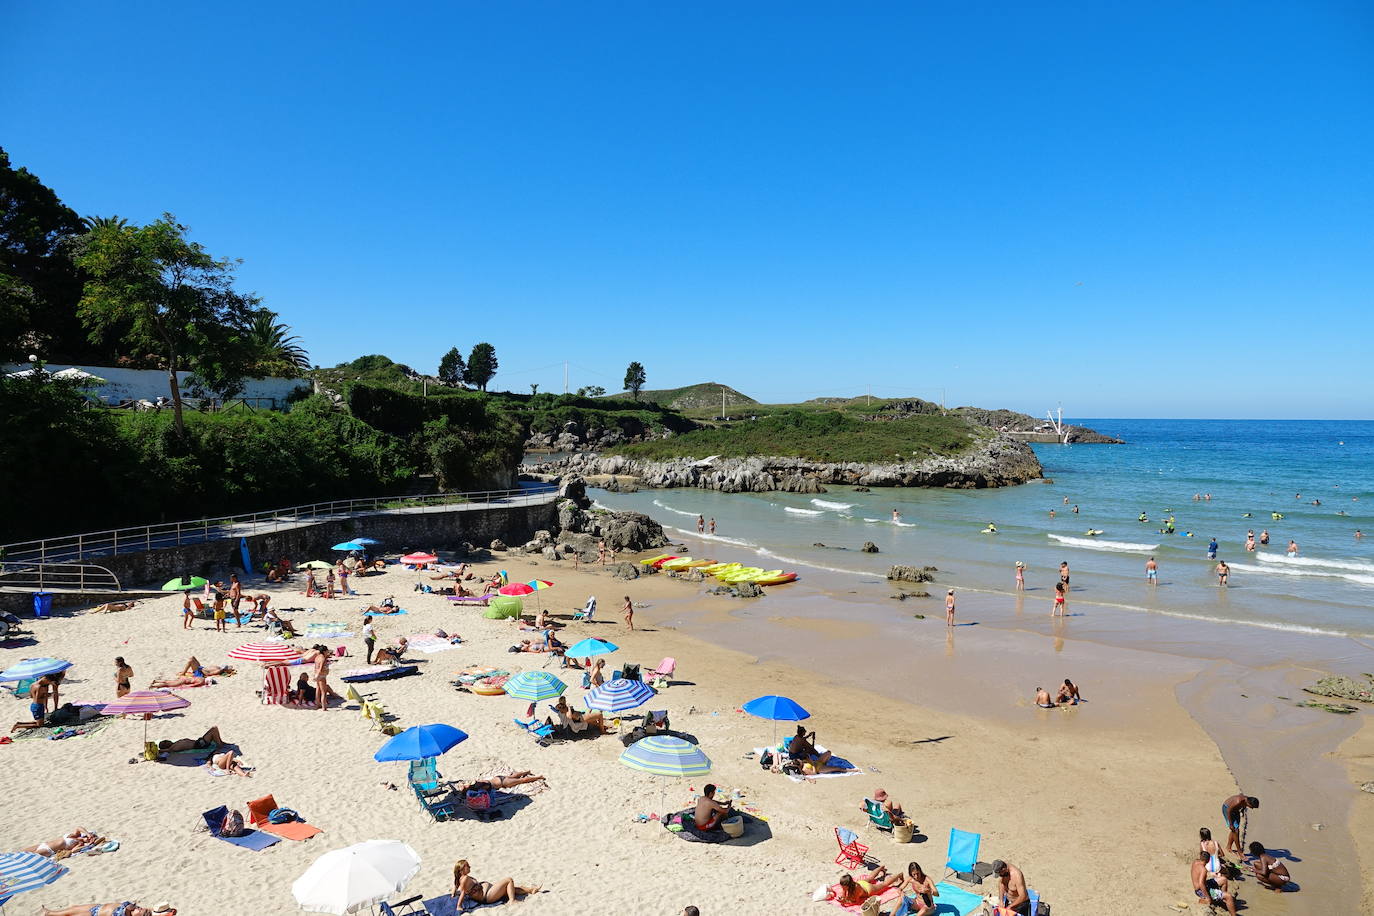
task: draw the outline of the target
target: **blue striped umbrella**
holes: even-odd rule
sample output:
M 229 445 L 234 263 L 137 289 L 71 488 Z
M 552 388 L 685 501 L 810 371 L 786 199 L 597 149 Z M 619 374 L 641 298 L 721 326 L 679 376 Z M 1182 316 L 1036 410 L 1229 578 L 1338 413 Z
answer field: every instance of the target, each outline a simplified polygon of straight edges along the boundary
M 533 670 L 520 673 L 508 679 L 504 686 L 506 695 L 534 703 L 562 695 L 568 686 L 558 678 L 545 671 Z
M 68 872 L 68 868 L 48 858 L 35 853 L 19 852 L 0 853 L 0 905 L 4 905 L 17 894 L 45 886 Z
M 621 763 L 633 769 L 655 775 L 671 777 L 687 777 L 707 775 L 712 767 L 710 759 L 695 745 L 680 738 L 666 735 L 655 735 L 641 739 L 622 752 L 619 759 Z
M 36 679 L 45 675 L 63 671 L 72 666 L 71 662 L 49 657 L 23 659 L 0 674 L 0 681 L 14 681 Z
M 566 650 L 565 655 L 570 658 L 585 658 L 603 654 L 607 654 L 618 651 L 619 647 L 612 643 L 595 638 L 587 638 L 576 643 Z
M 614 713 L 632 709 L 641 705 L 655 696 L 655 691 L 649 686 L 639 681 L 617 678 L 594 688 L 583 697 L 584 706 L 588 709 Z

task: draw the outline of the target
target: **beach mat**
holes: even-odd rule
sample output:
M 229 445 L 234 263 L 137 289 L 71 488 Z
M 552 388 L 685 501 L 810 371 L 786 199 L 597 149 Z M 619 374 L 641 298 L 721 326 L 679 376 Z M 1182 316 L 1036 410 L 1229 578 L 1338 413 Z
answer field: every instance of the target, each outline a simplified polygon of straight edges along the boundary
M 270 835 L 260 830 L 252 830 L 243 836 L 233 837 L 217 836 L 216 838 L 236 846 L 254 851 L 260 851 L 281 842 L 283 837 Z
M 984 901 L 982 896 L 942 882 L 935 886 L 940 895 L 934 899 L 936 904 L 935 911 L 936 916 L 968 916 L 980 908 Z
M 15 742 L 40 739 L 49 740 L 56 734 L 60 732 L 74 732 L 66 737 L 54 740 L 67 740 L 67 738 L 89 736 L 102 731 L 114 722 L 114 716 L 92 719 L 82 724 L 63 726 L 46 726 L 35 729 L 28 729 L 13 733 L 12 737 Z
M 423 901 L 423 905 L 428 916 L 457 916 L 458 912 L 455 897 L 446 894 L 441 896 L 429 899 Z M 465 902 L 462 912 L 466 913 L 479 908 L 494 906 L 499 906 L 504 900 L 491 904 L 480 904 L 469 900 Z
M 722 843 L 735 839 L 723 830 L 702 831 L 694 825 L 695 806 L 669 815 L 662 821 L 663 827 L 683 841 L 712 844 Z M 750 825 L 759 823 L 754 817 L 743 811 L 735 811 L 734 815 L 743 818 L 744 832 L 740 839 L 748 835 Z M 680 826 L 682 830 L 673 830 L 673 826 Z
M 412 635 L 408 637 L 408 650 L 412 650 L 430 654 L 457 648 L 457 644 L 451 642 L 447 639 L 426 633 Z
M 341 674 L 341 680 L 350 683 L 362 683 L 381 680 L 386 680 L 418 674 L 420 668 L 416 665 L 402 665 L 400 666 L 381 666 L 378 671 L 378 666 L 372 666 L 372 668 L 350 669 L 351 673 Z

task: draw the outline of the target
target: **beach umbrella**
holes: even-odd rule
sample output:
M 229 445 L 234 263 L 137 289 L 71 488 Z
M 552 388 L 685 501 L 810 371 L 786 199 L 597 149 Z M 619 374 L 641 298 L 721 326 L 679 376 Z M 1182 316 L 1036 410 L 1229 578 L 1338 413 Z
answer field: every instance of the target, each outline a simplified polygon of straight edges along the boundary
M 347 541 L 334 545 L 331 549 L 335 551 L 341 551 L 345 552 L 365 550 L 365 545 L 358 541 Z
M 146 690 L 131 692 L 113 702 L 103 706 L 102 713 L 106 715 L 138 715 L 144 717 L 144 739 L 145 745 L 147 740 L 147 721 L 153 715 L 165 712 L 189 707 L 189 701 L 166 690 Z
M 325 570 L 332 569 L 335 564 L 320 560 L 315 560 L 306 562 L 296 565 L 298 570 L 310 569 L 319 570 Z
M 498 594 L 509 596 L 524 596 L 535 592 L 535 589 L 524 583 L 516 583 L 501 586 L 498 590 Z
M 161 587 L 161 590 L 168 591 L 181 591 L 204 587 L 207 583 L 207 580 L 201 577 L 191 577 L 183 576 L 170 580 Z
M 533 716 L 537 702 L 561 696 L 567 690 L 567 684 L 548 672 L 540 670 L 522 672 L 508 679 L 504 685 L 505 693 L 516 698 L 528 700 L 530 704 L 527 715 Z
M 0 907 L 20 893 L 46 886 L 67 873 L 69 869 L 50 858 L 35 853 L 23 852 L 7 852 L 0 855 Z
M 383 543 L 379 540 L 368 537 L 360 537 L 352 539 L 353 542 L 367 546 L 374 546 Z
M 244 644 L 226 653 L 228 657 L 241 660 L 262 662 L 277 661 L 294 661 L 302 657 L 302 653 L 295 648 L 282 642 L 260 642 Z
M 600 710 L 604 712 L 616 713 L 635 708 L 650 700 L 657 693 L 649 686 L 640 681 L 616 678 L 594 688 L 583 697 L 583 704 L 589 710 Z
M 433 554 L 421 552 L 415 552 L 401 557 L 400 562 L 404 564 L 422 566 L 437 561 L 437 556 Z
M 576 643 L 565 651 L 565 656 L 572 658 L 586 658 L 618 651 L 619 647 L 610 642 L 595 638 L 587 638 Z
M 800 721 L 810 717 L 810 713 L 790 698 L 773 695 L 767 695 L 750 700 L 741 707 L 745 712 L 757 717 L 774 721 L 774 745 L 778 744 L 776 734 L 778 721 Z
M 312 912 L 342 915 L 358 912 L 385 900 L 392 894 L 399 893 L 420 869 L 421 859 L 408 844 L 394 840 L 370 840 L 355 845 L 330 851 L 319 857 L 292 885 L 292 893 L 301 909 Z
M 533 579 L 525 584 L 536 593 L 537 605 L 542 611 L 542 596 L 538 595 L 537 593 L 545 589 L 553 587 L 554 583 L 547 580 Z
M 0 681 L 34 680 L 45 675 L 57 673 L 65 670 L 72 666 L 72 662 L 50 657 L 24 659 L 0 673 Z
M 470 737 L 464 732 L 446 724 L 427 724 L 409 728 L 389 739 L 374 755 L 374 760 L 379 762 L 420 760 L 439 756 Z
M 661 798 L 666 800 L 666 779 L 707 775 L 711 769 L 711 761 L 697 746 L 680 738 L 666 735 L 655 735 L 644 738 L 628 747 L 619 757 L 620 762 L 629 768 L 665 778 L 665 782 L 661 783 Z

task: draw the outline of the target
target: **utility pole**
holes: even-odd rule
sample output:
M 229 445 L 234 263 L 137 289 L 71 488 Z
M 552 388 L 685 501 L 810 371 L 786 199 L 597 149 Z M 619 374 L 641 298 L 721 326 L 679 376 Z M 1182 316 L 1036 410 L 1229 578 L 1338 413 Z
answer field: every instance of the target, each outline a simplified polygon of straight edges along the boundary
M 725 403 L 726 397 L 724 388 L 722 385 L 721 392 L 721 414 L 722 420 L 725 416 L 725 412 L 726 408 Z
M 564 371 L 564 395 L 569 392 L 569 376 L 568 367 L 569 369 L 568 361 L 565 360 Z

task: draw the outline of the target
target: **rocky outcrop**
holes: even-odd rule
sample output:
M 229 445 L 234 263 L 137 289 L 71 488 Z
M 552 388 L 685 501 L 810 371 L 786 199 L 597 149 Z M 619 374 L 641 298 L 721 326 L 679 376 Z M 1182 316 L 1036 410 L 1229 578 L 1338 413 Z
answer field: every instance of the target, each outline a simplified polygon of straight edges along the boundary
M 674 432 L 666 427 L 651 427 L 632 417 L 624 417 L 617 426 L 585 425 L 576 421 L 567 421 L 555 431 L 531 432 L 525 442 L 525 450 L 538 451 L 569 452 L 606 449 L 619 445 L 673 436 Z
M 869 553 L 873 553 L 875 554 L 880 552 L 876 544 L 870 541 L 865 541 L 861 548 L 861 552 Z
M 755 492 L 778 491 L 802 493 L 822 493 L 826 484 L 872 487 L 935 487 L 977 489 L 1021 484 L 1042 477 L 1043 470 L 1030 447 L 1009 436 L 998 435 L 981 440 L 966 453 L 952 457 L 932 456 L 921 460 L 884 463 L 825 463 L 796 458 L 769 457 L 693 459 L 683 458 L 653 461 L 583 453 L 531 469 L 546 473 L 572 473 L 580 476 L 613 475 L 635 477 L 641 485 L 656 488 L 688 487 L 728 492 Z
M 662 547 L 669 543 L 660 524 L 643 513 L 582 508 L 570 497 L 558 504 L 558 541 L 565 553 L 577 552 L 584 561 L 594 561 L 598 555 L 600 542 L 604 540 L 609 549 L 636 552 Z
M 937 568 L 928 566 L 921 568 L 903 565 L 895 565 L 890 568 L 886 578 L 893 581 L 898 581 L 922 583 L 932 582 Z

